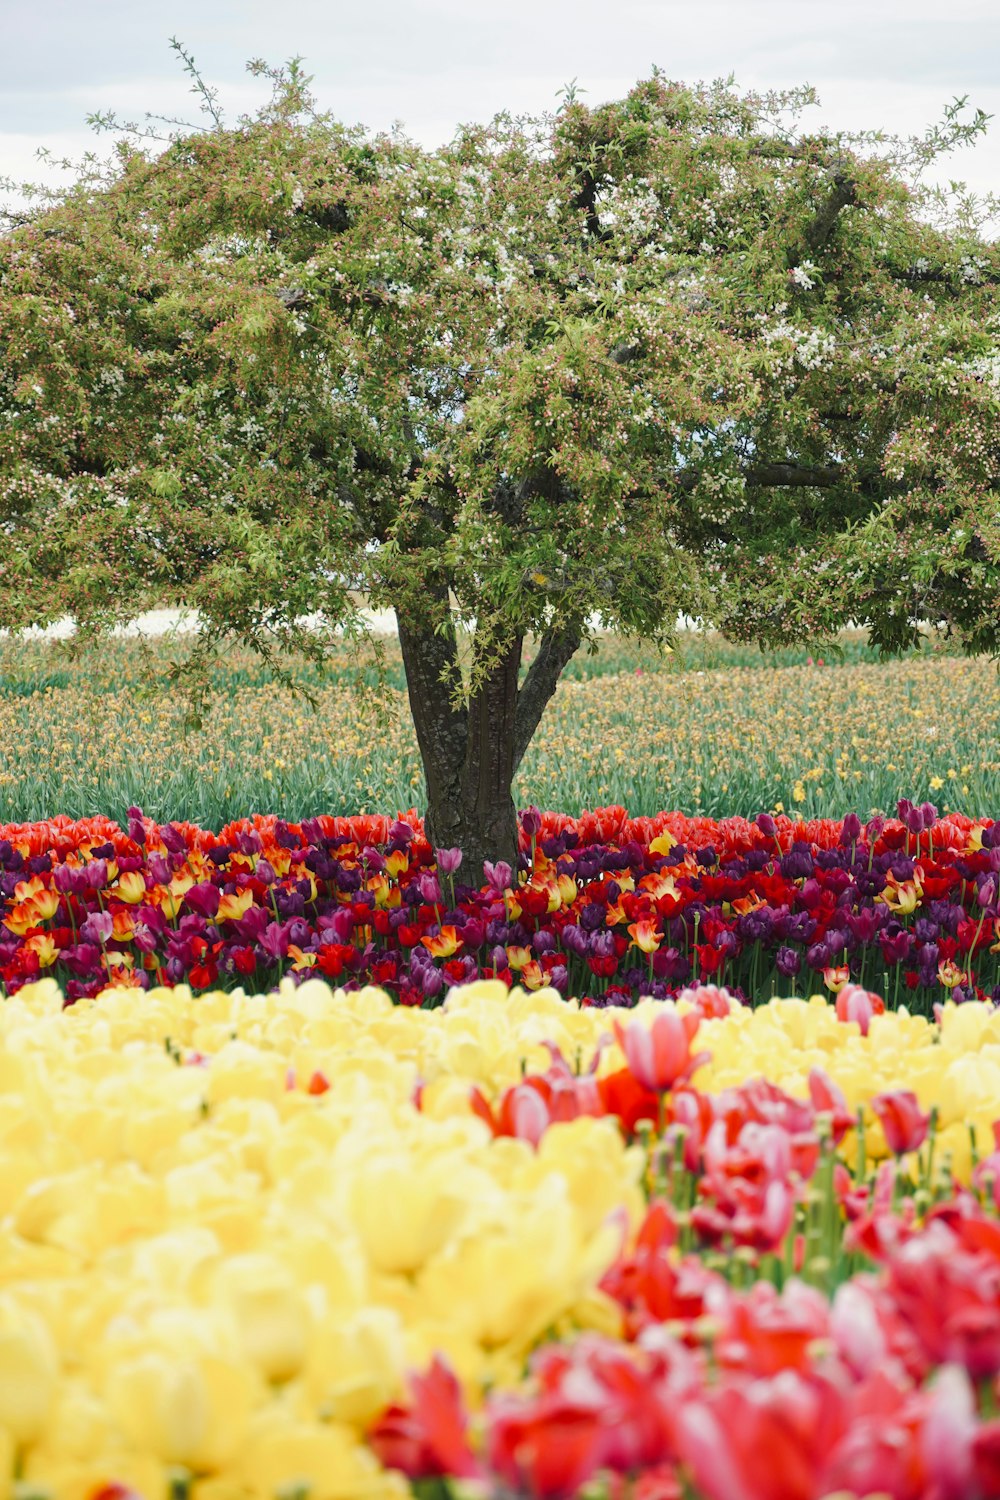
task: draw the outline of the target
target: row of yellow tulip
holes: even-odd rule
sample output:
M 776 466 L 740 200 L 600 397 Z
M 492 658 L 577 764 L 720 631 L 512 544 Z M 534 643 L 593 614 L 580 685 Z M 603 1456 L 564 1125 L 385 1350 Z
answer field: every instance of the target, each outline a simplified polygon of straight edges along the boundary
M 118 1484 L 147 1500 L 164 1500 L 179 1469 L 196 1500 L 272 1500 L 281 1493 L 317 1500 L 374 1500 L 408 1493 L 402 1478 L 381 1468 L 363 1437 L 381 1411 L 405 1392 L 405 1372 L 444 1354 L 475 1404 L 488 1386 L 517 1383 L 529 1350 L 548 1329 L 619 1331 L 621 1311 L 598 1284 L 645 1213 L 646 1151 L 608 1118 L 581 1117 L 548 1128 L 537 1143 L 492 1133 L 474 1106 L 473 1085 L 489 1103 L 528 1073 L 550 1067 L 550 1043 L 580 1072 L 595 1060 L 599 1079 L 624 1066 L 613 1023 L 650 1024 L 650 1001 L 627 1013 L 580 1009 L 546 989 L 528 994 L 479 981 L 432 1011 L 394 1007 L 380 990 L 332 993 L 323 982 L 284 983 L 279 994 L 110 991 L 65 1010 L 54 982 L 38 982 L 0 1006 L 0 1497 L 18 1493 L 88 1500 Z M 938 1111 L 937 1151 L 964 1180 L 971 1172 L 969 1128 L 985 1154 L 1000 1092 L 1000 1016 L 977 1004 L 945 1007 L 938 1023 L 894 1012 L 872 1017 L 865 1036 L 817 996 L 701 1020 L 696 1046 L 712 1054 L 692 1078 L 699 1091 L 717 1092 L 759 1075 L 804 1098 L 811 1068 L 821 1067 L 854 1110 L 882 1091 L 906 1086 Z M 877 1116 L 869 1110 L 864 1145 L 876 1160 L 889 1153 Z

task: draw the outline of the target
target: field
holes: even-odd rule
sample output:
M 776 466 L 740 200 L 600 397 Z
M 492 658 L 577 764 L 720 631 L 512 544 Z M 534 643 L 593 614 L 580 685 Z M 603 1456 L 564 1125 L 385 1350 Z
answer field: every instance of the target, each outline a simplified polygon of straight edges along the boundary
M 1000 692 L 993 662 L 952 658 L 939 640 L 890 665 L 851 635 L 832 661 L 790 651 L 769 659 L 695 635 L 666 657 L 610 639 L 571 663 L 519 779 L 519 858 L 474 870 L 424 836 L 420 777 L 395 643 L 354 663 L 341 648 L 324 679 L 297 663 L 298 693 L 237 650 L 215 672 L 199 729 L 165 672 L 184 642 L 118 640 L 71 655 L 52 643 L 5 643 L 0 661 L 0 1500 L 864 1500 L 997 1500 L 1000 1474 Z
M 808 817 L 891 811 L 900 795 L 981 816 L 1000 807 L 1000 683 L 994 663 L 949 657 L 940 640 L 900 661 L 881 663 L 860 635 L 843 638 L 840 658 L 814 662 L 803 650 L 762 654 L 692 634 L 672 656 L 608 638 L 571 663 L 523 765 L 516 786 L 517 802 L 572 813 L 616 802 L 646 817 L 666 808 L 718 817 L 784 809 Z M 163 682 L 166 666 L 188 648 L 181 637 L 175 644 L 114 640 L 71 657 L 55 643 L 6 643 L 0 656 L 0 821 L 103 814 L 121 819 L 133 803 L 158 819 L 188 819 L 215 830 L 231 819 L 267 810 L 288 818 L 402 810 L 422 804 L 422 781 L 396 642 L 385 642 L 383 668 L 387 694 L 381 714 L 361 706 L 353 686 L 357 674 L 371 688 L 379 678 L 371 650 L 356 663 L 343 648 L 334 651 L 325 681 L 301 664 L 291 670 L 314 707 L 245 653 L 233 651 L 215 672 L 200 730 L 189 727 L 186 693 Z

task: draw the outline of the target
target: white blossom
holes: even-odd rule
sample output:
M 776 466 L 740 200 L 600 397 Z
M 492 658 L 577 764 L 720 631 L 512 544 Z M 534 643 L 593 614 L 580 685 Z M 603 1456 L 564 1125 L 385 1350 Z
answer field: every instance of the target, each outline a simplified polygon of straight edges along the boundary
M 817 268 L 810 260 L 805 260 L 799 265 L 793 268 L 789 274 L 791 280 L 803 290 L 811 290 L 815 285 L 815 280 L 813 274 Z

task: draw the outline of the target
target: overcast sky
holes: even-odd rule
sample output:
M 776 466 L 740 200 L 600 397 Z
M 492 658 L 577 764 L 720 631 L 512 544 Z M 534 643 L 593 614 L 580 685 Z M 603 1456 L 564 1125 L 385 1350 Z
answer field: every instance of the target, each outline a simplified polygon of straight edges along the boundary
M 425 145 L 446 139 L 457 122 L 487 118 L 503 108 L 537 113 L 557 106 L 556 90 L 576 77 L 588 104 L 620 95 L 656 63 L 671 78 L 692 81 L 733 75 L 746 88 L 783 87 L 809 82 L 817 87 L 824 107 L 816 119 L 832 126 L 922 132 L 957 94 L 998 117 L 985 141 L 951 156 L 937 176 L 960 178 L 979 191 L 1000 191 L 1000 2 L 994 0 L 726 0 L 471 0 L 130 0 L 0 0 L 0 27 L 6 64 L 0 77 L 0 177 L 38 177 L 37 147 L 76 157 L 95 144 L 84 120 L 89 111 L 113 109 L 128 119 L 149 111 L 198 117 L 167 40 L 174 33 L 184 42 L 232 115 L 261 99 L 261 85 L 246 75 L 245 62 L 256 55 L 275 63 L 302 54 L 321 105 L 345 121 L 385 128 L 398 120 Z

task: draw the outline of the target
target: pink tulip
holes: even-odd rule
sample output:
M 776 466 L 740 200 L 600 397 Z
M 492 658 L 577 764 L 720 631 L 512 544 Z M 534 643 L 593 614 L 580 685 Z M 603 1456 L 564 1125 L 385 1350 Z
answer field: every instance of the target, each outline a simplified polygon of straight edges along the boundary
M 854 1021 L 859 1025 L 862 1036 L 867 1036 L 870 1023 L 873 1016 L 884 1012 L 884 1004 L 881 998 L 858 985 L 846 984 L 836 996 L 835 1009 L 839 1020 L 843 1022 Z
M 695 1012 L 679 1013 L 674 1007 L 665 1005 L 658 1012 L 650 1027 L 635 1021 L 624 1028 L 618 1021 L 614 1022 L 615 1036 L 625 1056 L 629 1071 L 641 1086 L 657 1093 L 666 1092 L 690 1073 L 707 1058 L 707 1054 L 691 1055 L 691 1044 L 701 1021 Z

